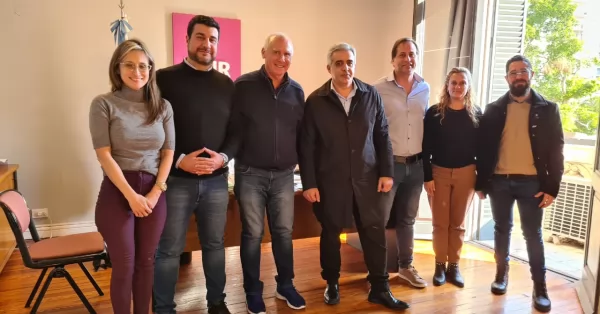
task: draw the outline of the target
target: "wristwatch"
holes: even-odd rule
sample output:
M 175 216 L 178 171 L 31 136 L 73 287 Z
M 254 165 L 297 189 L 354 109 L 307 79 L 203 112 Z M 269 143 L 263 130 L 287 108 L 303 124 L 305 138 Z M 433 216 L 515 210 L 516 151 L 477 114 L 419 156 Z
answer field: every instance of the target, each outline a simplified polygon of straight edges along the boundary
M 221 167 L 225 167 L 227 164 L 229 160 L 228 156 L 224 153 L 219 153 L 223 158 L 223 165 L 222 163 Z
M 155 184 L 161 191 L 165 192 L 167 189 L 167 184 L 164 182 L 156 182 Z

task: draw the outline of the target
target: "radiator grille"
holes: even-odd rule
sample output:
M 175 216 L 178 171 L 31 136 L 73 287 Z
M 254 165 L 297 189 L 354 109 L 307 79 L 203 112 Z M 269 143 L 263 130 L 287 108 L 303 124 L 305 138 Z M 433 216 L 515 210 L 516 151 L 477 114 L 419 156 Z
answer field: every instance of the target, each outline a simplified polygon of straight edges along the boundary
M 591 180 L 564 177 L 559 193 L 553 205 L 547 208 L 545 212 L 543 227 L 545 231 L 557 236 L 585 242 L 592 194 L 592 189 Z

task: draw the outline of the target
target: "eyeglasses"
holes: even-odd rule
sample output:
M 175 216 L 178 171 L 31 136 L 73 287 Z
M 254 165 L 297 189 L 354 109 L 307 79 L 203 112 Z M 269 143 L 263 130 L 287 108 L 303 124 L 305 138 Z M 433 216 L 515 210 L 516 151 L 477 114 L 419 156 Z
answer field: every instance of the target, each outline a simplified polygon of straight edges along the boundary
M 128 71 L 133 72 L 137 69 L 140 71 L 138 72 L 148 72 L 153 67 L 150 65 L 142 63 L 138 65 L 134 64 L 136 63 L 128 62 L 119 63 L 124 66 Z
M 519 71 L 512 71 L 507 74 L 511 77 L 517 77 L 518 75 L 529 76 L 530 74 L 531 73 L 529 69 L 523 69 Z

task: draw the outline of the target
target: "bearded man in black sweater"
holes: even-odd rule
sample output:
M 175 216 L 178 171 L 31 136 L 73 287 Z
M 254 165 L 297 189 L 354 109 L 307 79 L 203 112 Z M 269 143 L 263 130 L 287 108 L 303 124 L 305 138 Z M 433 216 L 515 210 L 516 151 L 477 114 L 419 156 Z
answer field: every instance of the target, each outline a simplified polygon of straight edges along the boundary
M 225 268 L 224 234 L 229 196 L 227 176 L 228 172 L 227 163 L 234 152 L 223 147 L 230 115 L 234 85 L 229 77 L 216 71 L 213 67 L 220 35 L 220 25 L 212 18 L 205 16 L 196 16 L 188 23 L 187 36 L 188 56 L 183 62 L 158 71 L 156 77 L 162 96 L 172 104 L 174 115 L 176 139 L 175 154 L 176 161 L 170 174 L 166 195 L 168 208 L 166 221 L 157 252 L 154 277 L 154 313 L 175 313 L 174 293 L 179 271 L 180 257 L 186 243 L 186 234 L 192 213 L 196 216 L 198 234 L 202 248 L 203 267 L 206 278 L 208 313 L 230 313 L 226 307 L 224 290 L 226 281 Z

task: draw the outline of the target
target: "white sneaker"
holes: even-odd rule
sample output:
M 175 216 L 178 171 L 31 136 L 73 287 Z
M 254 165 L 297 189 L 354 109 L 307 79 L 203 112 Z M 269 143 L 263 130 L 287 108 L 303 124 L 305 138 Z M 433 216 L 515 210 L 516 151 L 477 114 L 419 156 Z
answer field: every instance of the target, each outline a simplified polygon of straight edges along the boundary
M 407 268 L 400 268 L 398 272 L 398 277 L 411 285 L 416 288 L 423 288 L 427 287 L 427 282 L 421 277 L 419 275 L 416 269 L 411 265 Z

